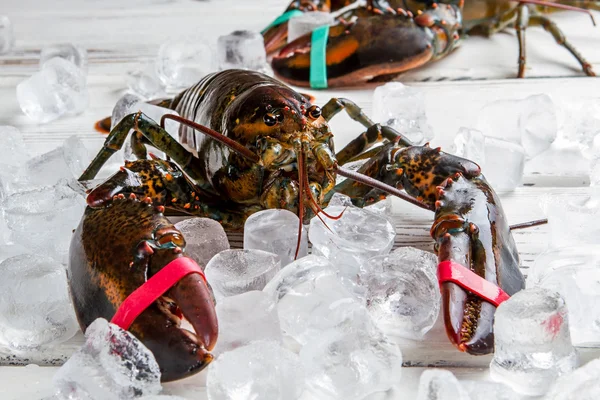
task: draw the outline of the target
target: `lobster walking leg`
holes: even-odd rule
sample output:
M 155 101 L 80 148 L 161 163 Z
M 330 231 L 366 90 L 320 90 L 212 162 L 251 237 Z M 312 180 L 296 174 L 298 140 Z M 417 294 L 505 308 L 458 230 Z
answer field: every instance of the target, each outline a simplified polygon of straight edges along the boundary
M 121 120 L 109 134 L 102 148 L 95 158 L 81 176 L 79 180 L 89 180 L 94 178 L 105 163 L 115 152 L 121 149 L 125 141 L 130 130 L 133 129 L 145 137 L 153 146 L 169 155 L 178 165 L 182 166 L 184 171 L 193 179 L 197 181 L 202 181 L 202 175 L 200 171 L 201 164 L 198 159 L 194 157 L 192 153 L 187 150 L 154 121 L 141 112 L 128 115 Z M 136 153 L 141 155 L 140 147 L 141 142 L 134 146 Z
M 406 147 L 413 144 L 392 128 L 374 123 L 362 110 L 359 106 L 350 100 L 343 98 L 331 98 L 322 109 L 322 115 L 328 122 L 343 109 L 351 118 L 367 128 L 367 131 L 363 133 L 353 140 L 335 155 L 339 165 L 342 165 L 369 149 L 373 145 L 386 139 L 390 141 L 396 141 Z
M 556 24 L 548 18 L 542 15 L 532 15 L 529 22 L 533 25 L 540 25 L 548 32 L 552 35 L 558 44 L 568 50 L 576 59 L 580 63 L 585 74 L 589 76 L 597 76 L 593 70 L 591 65 L 575 48 L 572 44 L 568 42 L 564 34 Z

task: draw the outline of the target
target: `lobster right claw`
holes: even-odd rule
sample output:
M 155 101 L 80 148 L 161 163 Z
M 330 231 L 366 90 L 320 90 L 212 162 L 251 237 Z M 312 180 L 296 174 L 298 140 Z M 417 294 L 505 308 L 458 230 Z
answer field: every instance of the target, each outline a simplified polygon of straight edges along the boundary
M 466 179 L 459 173 L 438 187 L 438 200 L 436 204 L 436 220 L 430 233 L 436 240 L 436 247 L 440 263 L 438 272 L 442 295 L 443 313 L 447 334 L 452 343 L 460 350 L 476 355 L 487 354 L 494 351 L 493 321 L 496 307 L 507 298 L 525 287 L 524 277 L 519 269 L 519 257 L 517 249 L 497 196 L 482 176 L 470 179 Z M 443 271 L 443 267 L 450 267 L 453 271 Z

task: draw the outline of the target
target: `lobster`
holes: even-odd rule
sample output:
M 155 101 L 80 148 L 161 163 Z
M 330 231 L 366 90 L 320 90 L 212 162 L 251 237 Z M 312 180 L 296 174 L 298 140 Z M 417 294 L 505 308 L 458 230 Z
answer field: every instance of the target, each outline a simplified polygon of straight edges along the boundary
M 373 204 L 390 193 L 423 208 L 436 212 L 433 233 L 441 263 L 451 260 L 450 272 L 472 273 L 466 286 L 460 279 L 444 278 L 446 321 L 449 331 L 472 330 L 458 341 L 454 332 L 451 338 L 460 350 L 478 354 L 493 351 L 492 331 L 493 311 L 483 301 L 496 301 L 492 291 L 507 297 L 524 286 L 524 280 L 519 271 L 518 254 L 498 199 L 474 162 L 425 146 L 416 146 L 390 127 L 375 124 L 349 99 L 333 98 L 321 108 L 279 81 L 257 72 L 237 70 L 226 70 L 209 76 L 174 98 L 158 102 L 177 111 L 181 116 L 165 114 L 159 124 L 140 112 L 125 116 L 109 134 L 102 148 L 79 180 L 91 180 L 109 157 L 123 145 L 131 129 L 132 149 L 139 160 L 129 161 L 111 177 L 90 191 L 86 200 L 91 210 L 110 208 L 116 197 L 149 197 L 167 212 L 213 218 L 229 229 L 241 229 L 246 218 L 254 212 L 267 208 L 285 208 L 299 215 L 299 230 L 314 215 L 319 216 L 335 192 L 347 194 L 358 207 Z M 365 131 L 336 154 L 328 121 L 342 110 L 366 127 Z M 181 144 L 162 128 L 167 118 L 181 122 L 179 133 Z M 146 143 L 164 152 L 171 160 L 148 158 Z M 344 168 L 344 164 L 357 159 L 367 159 L 357 172 Z M 457 315 L 470 323 L 456 324 Z M 336 185 L 337 175 L 349 178 Z M 136 222 L 138 217 L 131 214 L 126 217 Z M 465 337 L 477 338 L 473 345 Z M 465 178 L 451 182 L 458 174 Z
M 107 207 L 87 207 L 81 222 L 75 232 L 71 243 L 68 269 L 69 287 L 77 318 L 83 331 L 98 318 L 104 318 L 128 329 L 152 351 L 160 367 L 162 381 L 169 381 L 182 378 L 201 370 L 211 362 L 213 357 L 209 352 L 216 344 L 218 327 L 212 294 L 202 276 L 201 270 L 184 276 L 164 293 L 157 293 L 142 310 L 138 308 L 143 298 L 132 294 L 153 278 L 164 279 L 164 268 L 176 262 L 191 262 L 185 255 L 185 238 L 164 216 L 164 207 L 153 203 L 152 199 L 148 198 L 142 200 L 132 194 L 127 197 L 118 194 Z M 119 311 L 128 298 L 140 312 L 138 317 L 128 323 L 117 323 Z M 182 314 L 191 323 L 196 333 L 180 327 Z M 137 314 L 129 308 L 129 313 Z
M 272 63 L 273 70 L 277 77 L 296 86 L 319 88 L 357 85 L 374 82 L 391 80 L 403 72 L 417 68 L 446 56 L 459 47 L 462 40 L 467 34 L 481 34 L 489 36 L 510 26 L 515 26 L 519 46 L 518 77 L 524 78 L 526 63 L 525 38 L 526 27 L 533 25 L 540 25 L 579 62 L 584 73 L 589 76 L 596 76 L 591 65 L 566 38 L 558 26 L 542 12 L 552 8 L 587 12 L 595 25 L 594 17 L 588 9 L 600 10 L 600 2 L 593 0 L 569 0 L 553 1 L 531 0 L 450 0 L 446 1 L 416 0 L 368 0 L 367 5 L 348 10 L 344 9 L 350 1 L 317 2 L 321 11 L 340 11 L 335 24 L 305 35 L 286 45 L 287 31 L 286 18 L 294 15 L 291 11 L 301 12 L 297 0 L 292 2 L 285 14 L 268 27 L 263 33 L 267 52 L 273 54 Z M 301 10 L 309 11 L 307 5 Z

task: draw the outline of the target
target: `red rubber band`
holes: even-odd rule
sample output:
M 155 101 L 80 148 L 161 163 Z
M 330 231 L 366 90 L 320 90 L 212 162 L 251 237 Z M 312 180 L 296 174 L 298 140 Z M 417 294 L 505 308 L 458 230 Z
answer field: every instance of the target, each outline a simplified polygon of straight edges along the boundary
M 199 274 L 206 283 L 205 275 L 202 270 L 195 261 L 187 257 L 179 257 L 168 264 L 164 267 L 141 286 L 130 294 L 119 307 L 112 319 L 111 323 L 115 324 L 125 330 L 127 330 L 138 316 L 154 302 L 184 277 L 190 274 L 195 273 Z
M 445 282 L 452 282 L 473 293 L 497 307 L 499 305 L 511 297 L 499 287 L 481 277 L 471 270 L 456 262 L 449 260 L 438 263 L 438 280 L 440 285 Z

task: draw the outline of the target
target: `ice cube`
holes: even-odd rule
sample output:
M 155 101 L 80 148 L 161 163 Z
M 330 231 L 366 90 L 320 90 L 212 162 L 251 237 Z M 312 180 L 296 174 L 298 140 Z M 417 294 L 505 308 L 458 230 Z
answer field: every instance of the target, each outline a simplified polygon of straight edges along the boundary
M 317 28 L 323 26 L 333 24 L 334 18 L 331 13 L 325 12 L 314 11 L 304 13 L 296 17 L 292 18 L 288 21 L 288 43 L 289 43 L 306 34 L 310 33 Z
M 0 54 L 5 54 L 11 51 L 15 44 L 15 39 L 13 30 L 12 23 L 8 17 L 2 15 L 0 18 Z
M 411 247 L 402 247 L 387 255 L 374 257 L 362 264 L 359 279 L 360 285 L 367 288 L 367 308 L 378 327 L 388 334 L 419 340 L 428 332 L 437 320 L 440 308 L 440 298 L 439 285 L 437 279 L 437 258 L 434 254 Z
M 63 182 L 59 182 L 56 186 L 14 193 L 4 201 L 4 213 L 8 227 L 12 232 L 12 237 L 15 242 L 24 246 L 32 251 L 47 255 L 64 264 L 67 262 L 68 252 L 72 234 L 72 230 L 76 228 L 83 214 L 85 202 L 77 193 L 72 190 Z
M 336 206 L 349 207 L 353 206 L 352 202 L 350 197 L 344 194 L 337 192 L 335 193 L 334 193 L 330 200 L 328 204 L 329 207 Z
M 329 329 L 312 338 L 310 343 L 303 347 L 300 353 L 301 362 L 307 372 L 307 389 L 313 398 L 324 399 L 337 399 L 358 400 L 378 392 L 384 392 L 389 390 L 400 382 L 402 361 L 402 355 L 397 345 L 393 343 L 374 325 L 365 308 L 354 303 L 355 307 L 349 307 L 352 312 L 344 325 Z M 347 307 L 353 303 L 343 303 L 339 302 L 335 305 Z
M 53 58 L 45 63 L 41 70 L 17 85 L 17 98 L 23 112 L 29 117 L 39 123 L 46 123 L 65 115 L 76 115 L 81 113 L 88 107 L 89 99 L 85 74 L 74 64 L 62 58 Z
M 288 210 L 280 209 L 269 209 L 252 214 L 246 221 L 244 227 L 244 249 L 255 249 L 267 251 L 276 254 L 280 257 L 282 266 L 285 266 L 294 260 L 298 241 L 298 232 L 299 220 L 298 216 Z M 300 247 L 297 257 L 300 258 L 308 255 L 308 236 L 306 230 L 302 228 Z
M 575 143 L 570 143 L 559 138 L 549 149 L 532 159 L 527 161 L 524 170 L 525 175 L 540 174 L 549 176 L 568 177 L 573 177 L 573 180 L 585 181 L 589 173 L 590 165 L 590 160 L 585 158 L 579 145 Z
M 218 355 L 258 340 L 270 340 L 281 343 L 282 338 L 277 311 L 271 297 L 262 291 L 250 291 L 237 295 L 223 298 L 216 304 L 216 310 L 219 323 L 219 338 L 213 354 Z
M 97 319 L 87 328 L 85 344 L 59 369 L 54 378 L 54 383 L 60 399 L 126 400 L 147 395 L 157 394 L 161 391 L 160 378 L 160 369 L 152 353 L 137 339 L 133 335 L 117 326 L 109 323 L 103 319 Z
M 498 307 L 495 314 L 494 329 L 495 354 L 490 366 L 490 374 L 493 379 L 511 386 L 517 392 L 532 396 L 543 395 L 556 378 L 573 370 L 579 365 L 578 354 L 572 345 L 569 332 L 568 315 L 565 303 L 558 293 L 542 288 L 532 288 L 518 292 Z
M 520 395 L 507 386 L 499 382 L 483 381 L 467 381 L 469 380 L 460 382 L 465 391 L 468 393 L 470 400 L 524 400 L 525 396 Z
M 476 128 L 487 136 L 511 142 L 517 144 L 521 144 L 521 132 L 519 128 L 519 118 L 522 105 L 520 100 L 511 99 L 509 100 L 497 100 L 483 106 L 478 113 L 478 120 Z
M 588 149 L 589 153 L 590 165 L 590 186 L 594 187 L 596 191 L 596 196 L 600 196 L 600 133 L 594 137 L 592 144 Z
M 90 152 L 85 146 L 80 138 L 76 136 L 71 136 L 63 142 L 62 146 L 29 160 L 26 165 L 24 172 L 26 175 L 28 187 L 53 185 L 62 179 L 67 179 L 78 178 L 90 163 L 92 159 Z
M 216 61 L 211 47 L 200 39 L 194 40 L 170 41 L 163 44 L 159 49 L 156 65 L 157 73 L 163 84 L 167 87 L 169 91 L 180 91 L 193 85 L 206 75 L 216 71 Z
M 373 117 L 375 121 L 391 127 L 396 130 L 416 144 L 424 144 L 434 137 L 432 129 L 427 122 L 425 100 L 423 92 L 417 88 L 404 85 L 398 82 L 391 82 L 376 88 L 373 97 Z
M 543 206 L 549 221 L 550 233 L 549 247 L 564 247 L 588 244 L 593 246 L 598 244 L 598 237 L 600 237 L 600 226 L 597 222 L 600 217 L 600 205 L 597 199 L 593 197 L 580 199 L 567 196 L 546 196 L 542 198 Z
M 539 94 L 530 96 L 520 102 L 521 106 L 518 121 L 519 130 L 521 133 L 521 143 L 527 155 L 528 159 L 532 158 L 548 149 L 557 137 L 558 127 L 555 105 L 550 97 L 544 94 Z
M 85 74 L 87 73 L 87 65 L 88 57 L 86 49 L 80 46 L 69 43 L 64 43 L 62 44 L 58 44 L 52 45 L 42 48 L 40 55 L 40 68 L 43 68 L 45 63 L 51 59 L 57 57 L 69 61 L 75 65 Z
M 217 51 L 218 65 L 221 70 L 237 68 L 260 71 L 264 71 L 267 64 L 264 44 L 264 40 L 261 34 L 257 32 L 243 30 L 239 30 L 218 38 L 217 47 Z
M 461 127 L 458 132 L 454 140 L 454 147 L 453 145 L 452 153 L 460 157 L 462 157 L 477 163 L 480 167 L 484 167 L 485 163 L 485 138 L 483 133 L 477 130 L 463 127 Z
M 577 101 L 571 99 L 563 104 L 565 117 L 561 129 L 562 136 L 567 139 L 578 143 L 583 146 L 590 146 L 595 136 L 600 134 L 600 99 L 596 98 L 588 98 Z
M 496 191 L 511 191 L 521 184 L 525 162 L 525 152 L 521 145 L 490 137 L 485 137 L 485 165 L 482 171 L 487 180 Z
M 54 260 L 41 255 L 25 254 L 8 258 L 0 264 L 0 273 L 3 277 L 0 281 L 0 291 L 2 295 L 0 299 L 0 346 L 7 348 L 12 353 L 24 356 L 37 354 L 41 349 L 64 342 L 72 337 L 78 330 L 77 322 L 69 296 L 66 272 L 64 266 Z
M 544 398 L 546 400 L 596 400 L 600 398 L 600 359 L 596 359 L 568 374 L 563 375 L 555 381 L 547 394 Z
M 127 93 L 118 100 L 113 109 L 111 117 L 111 130 L 127 115 L 131 113 L 132 107 L 136 104 L 144 101 L 141 97 L 135 94 Z
M 216 221 L 206 218 L 191 218 L 176 223 L 175 227 L 180 230 L 184 237 L 186 242 L 185 253 L 192 258 L 204 269 L 209 261 L 217 254 L 230 248 L 229 242 L 226 233 L 220 224 Z
M 223 251 L 214 256 L 208 263 L 205 270 L 206 278 L 212 287 L 217 303 L 224 297 L 231 296 L 253 290 L 262 290 L 265 286 L 281 268 L 281 263 L 279 257 L 275 254 L 260 250 L 241 250 L 240 249 Z
M 281 328 L 288 345 L 295 350 L 309 343 L 312 339 L 331 327 L 342 326 L 352 319 L 354 307 L 364 307 L 337 275 L 332 264 L 326 258 L 310 255 L 290 264 L 284 268 L 265 286 L 264 291 L 276 302 Z
M 0 136 L 2 139 L 2 146 L 0 146 L 0 165 L 5 165 L 20 166 L 26 162 L 28 158 L 28 152 L 23 140 L 23 136 L 19 130 L 12 126 L 4 125 L 0 125 Z
M 125 78 L 129 89 L 138 95 L 148 100 L 159 98 L 165 95 L 165 91 L 162 83 L 157 75 L 155 66 L 152 64 L 147 64 L 140 67 L 127 73 Z
M 419 382 L 419 389 L 418 391 L 417 400 L 471 400 L 468 394 L 458 381 L 452 372 L 441 369 L 426 369 L 421 375 Z
M 537 257 L 533 266 L 529 272 L 527 287 L 539 286 L 558 292 L 564 299 L 569 311 L 569 320 L 570 334 L 574 345 L 581 346 L 600 346 L 600 311 L 596 305 L 600 303 L 600 250 L 595 246 L 588 245 L 562 248 L 553 248 L 543 253 Z
M 532 158 L 548 149 L 557 137 L 558 127 L 556 108 L 551 98 L 544 94 L 536 94 L 520 100 L 512 99 L 495 101 L 486 105 L 480 110 L 477 126 L 486 136 L 522 145 L 528 159 Z
M 299 398 L 302 392 L 304 383 L 304 375 L 297 355 L 281 347 L 279 343 L 271 341 L 258 341 L 225 353 L 220 356 L 209 365 L 207 379 L 207 392 L 209 400 L 261 399 L 270 400 L 288 399 L 293 400 Z
M 329 215 L 336 216 L 344 212 L 341 218 L 333 220 L 323 216 L 326 225 L 317 218 L 313 218 L 310 223 L 309 238 L 313 246 L 313 253 L 324 256 L 330 260 L 342 274 L 350 278 L 355 277 L 361 263 L 374 256 L 387 254 L 392 249 L 396 233 L 392 224 L 384 217 L 369 211 L 355 207 L 347 207 L 335 206 L 324 209 Z

